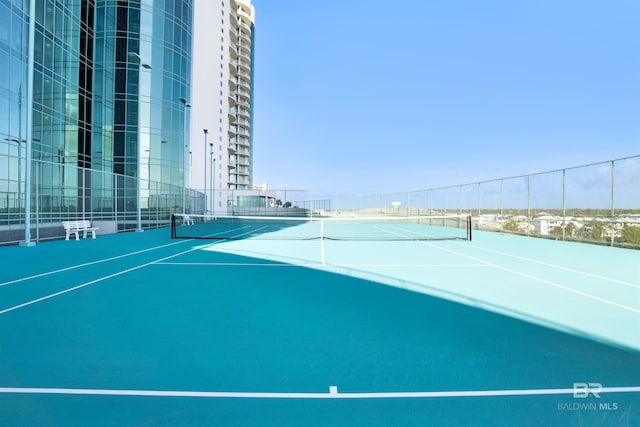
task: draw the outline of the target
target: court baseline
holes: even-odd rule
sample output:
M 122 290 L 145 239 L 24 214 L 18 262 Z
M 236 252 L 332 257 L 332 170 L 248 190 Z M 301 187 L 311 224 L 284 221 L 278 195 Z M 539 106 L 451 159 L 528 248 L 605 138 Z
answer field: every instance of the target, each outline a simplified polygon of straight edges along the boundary
M 529 396 L 550 395 L 574 395 L 577 389 L 571 388 L 541 389 L 481 390 L 404 392 L 352 392 L 340 393 L 336 386 L 331 386 L 328 393 L 310 392 L 229 392 L 162 390 L 132 390 L 98 389 L 50 388 L 34 388 L 0 387 L 0 394 L 44 394 L 118 396 L 173 397 L 226 398 L 272 399 L 380 399 L 403 398 L 440 398 L 473 397 Z M 596 394 L 617 393 L 640 393 L 640 385 L 631 387 L 599 387 Z M 578 390 L 583 393 L 582 389 Z

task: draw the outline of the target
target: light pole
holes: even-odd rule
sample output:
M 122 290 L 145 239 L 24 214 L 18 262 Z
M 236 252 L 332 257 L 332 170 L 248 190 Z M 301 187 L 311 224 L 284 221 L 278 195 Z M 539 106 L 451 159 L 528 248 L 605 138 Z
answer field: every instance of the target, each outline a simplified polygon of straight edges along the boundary
M 35 30 L 35 19 L 36 13 L 35 0 L 29 0 L 29 7 L 28 47 L 28 60 L 27 106 L 26 129 L 25 178 L 25 239 L 19 243 L 20 246 L 27 247 L 35 246 L 35 242 L 31 241 L 31 184 L 33 125 L 33 90 L 34 82 Z
M 138 81 L 138 124 L 137 163 L 137 219 L 136 232 L 143 232 L 141 214 L 141 200 L 142 186 L 141 182 L 142 180 L 141 176 L 142 166 L 142 152 L 141 135 L 142 133 L 140 123 L 140 110 L 141 112 L 140 103 L 141 103 L 140 96 L 141 91 L 139 82 L 140 78 L 140 74 L 139 72 Z M 143 63 L 139 54 L 135 52 L 128 52 L 128 56 L 132 63 L 136 64 L 141 68 L 149 70 L 152 68 L 148 63 Z
M 185 97 L 180 97 L 179 100 L 184 106 L 184 112 L 183 135 L 183 141 L 184 145 L 183 154 L 183 168 L 184 174 L 183 181 L 183 215 L 186 214 L 186 196 L 187 174 L 187 142 L 186 127 L 187 119 L 186 121 L 187 113 L 187 108 L 192 107 Z
M 204 139 L 205 143 L 204 148 L 204 153 L 203 157 L 204 161 L 204 185 L 205 207 L 205 214 L 208 209 L 207 198 L 207 181 L 206 177 L 207 173 L 206 161 L 206 157 L 207 139 L 208 129 L 203 129 L 204 135 Z
M 213 157 L 214 152 L 213 151 L 213 143 L 210 143 L 210 166 L 211 172 L 210 170 L 211 188 L 211 206 L 212 204 L 211 210 L 214 214 L 215 212 L 215 187 L 214 182 L 215 182 L 214 178 L 215 166 L 215 160 Z

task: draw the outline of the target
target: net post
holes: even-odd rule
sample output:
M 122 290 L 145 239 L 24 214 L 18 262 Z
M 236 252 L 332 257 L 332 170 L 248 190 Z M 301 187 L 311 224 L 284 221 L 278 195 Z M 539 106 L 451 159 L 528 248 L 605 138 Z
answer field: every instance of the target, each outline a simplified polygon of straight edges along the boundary
M 467 225 L 468 235 L 468 240 L 471 241 L 472 239 L 472 219 L 471 215 L 468 215 L 467 219 L 468 227 Z
M 171 218 L 171 239 L 175 239 L 176 237 L 176 223 L 175 214 L 172 213 Z
M 325 247 L 324 228 L 324 219 L 320 217 L 320 235 L 321 255 L 321 261 L 322 267 L 326 265 Z

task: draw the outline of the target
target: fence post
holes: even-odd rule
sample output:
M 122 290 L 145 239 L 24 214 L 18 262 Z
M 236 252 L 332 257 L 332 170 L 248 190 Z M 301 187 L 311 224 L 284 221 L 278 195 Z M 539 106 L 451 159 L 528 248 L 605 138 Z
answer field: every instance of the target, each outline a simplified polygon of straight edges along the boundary
M 504 179 L 501 179 L 500 182 L 500 212 L 502 218 L 504 215 Z
M 564 241 L 566 237 L 565 233 L 566 231 L 566 176 L 566 169 L 562 170 L 563 175 L 563 179 L 562 200 L 562 214 L 563 218 L 562 233 L 562 240 Z
M 615 241 L 615 195 L 615 162 L 613 159 L 611 162 L 611 245 L 613 248 Z
M 477 198 L 478 200 L 478 216 L 480 216 L 481 212 L 481 198 L 480 183 L 479 181 L 477 190 L 478 192 Z
M 531 175 L 527 175 L 527 235 L 530 235 L 531 217 L 531 208 L 530 204 L 531 192 Z

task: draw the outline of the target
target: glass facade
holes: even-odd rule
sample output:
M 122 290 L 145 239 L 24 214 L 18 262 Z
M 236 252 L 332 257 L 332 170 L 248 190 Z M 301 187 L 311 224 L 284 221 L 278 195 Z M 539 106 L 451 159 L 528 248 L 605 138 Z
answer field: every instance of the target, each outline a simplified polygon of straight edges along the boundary
M 171 212 L 186 210 L 192 198 L 185 187 L 188 170 L 189 112 L 186 104 L 191 92 L 191 55 L 193 19 L 193 0 L 65 0 L 35 0 L 35 20 L 31 202 L 32 218 L 36 239 L 59 236 L 62 220 L 82 218 L 103 223 L 104 227 L 113 231 L 136 229 L 136 219 L 140 208 L 143 228 L 167 224 Z M 27 90 L 28 0 L 0 0 L 0 164 L 0 242 L 13 240 L 12 231 L 24 223 L 24 181 Z
M 0 209 L 5 223 L 24 223 L 24 193 L 25 155 L 27 88 L 27 38 L 28 18 L 23 8 L 22 0 L 0 0 Z

